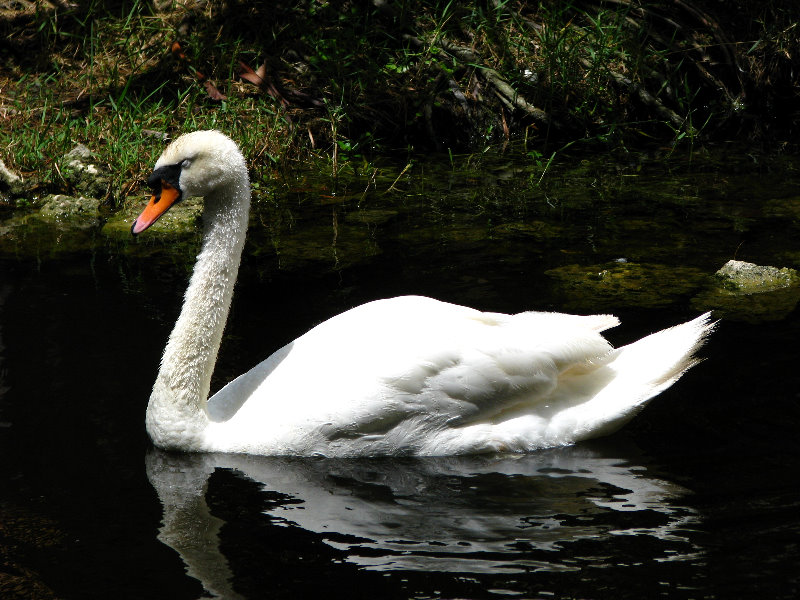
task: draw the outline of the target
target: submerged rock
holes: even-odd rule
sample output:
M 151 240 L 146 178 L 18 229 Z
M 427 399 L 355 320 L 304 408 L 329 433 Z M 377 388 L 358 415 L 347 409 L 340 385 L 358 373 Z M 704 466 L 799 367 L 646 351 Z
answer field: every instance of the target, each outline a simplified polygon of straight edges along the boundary
M 261 240 L 267 244 L 259 244 L 255 239 L 251 240 L 251 250 L 263 256 L 275 255 L 278 268 L 282 270 L 293 270 L 314 265 L 325 267 L 325 270 L 338 270 L 358 264 L 380 254 L 381 250 L 374 238 L 373 229 L 354 220 L 345 220 L 335 225 L 329 223 L 305 224 L 301 227 L 282 231 L 273 230 L 269 240 Z
M 35 257 L 39 259 L 77 252 L 84 252 L 93 245 L 99 220 L 97 215 L 74 216 L 69 218 L 48 217 L 39 212 L 29 213 L 18 212 L 0 222 L 0 256 Z
M 557 238 L 563 234 L 563 228 L 551 224 L 544 221 L 536 220 L 526 222 L 520 222 L 506 223 L 493 228 L 493 233 L 504 237 L 512 237 L 529 238 L 538 241 L 549 241 Z
M 800 300 L 800 277 L 795 269 L 758 265 L 742 261 L 730 260 L 716 272 L 714 284 L 693 299 L 692 305 L 699 310 L 714 310 L 718 316 L 731 320 L 752 323 L 781 320 L 793 311 Z
M 604 310 L 613 310 L 618 307 L 634 307 L 651 308 L 669 305 L 689 296 L 703 285 L 707 277 L 702 271 L 688 267 L 674 267 L 656 264 L 643 264 L 616 261 L 602 265 L 569 265 L 546 271 L 547 275 L 554 279 L 557 290 L 562 297 L 561 306 L 570 311 L 593 312 Z

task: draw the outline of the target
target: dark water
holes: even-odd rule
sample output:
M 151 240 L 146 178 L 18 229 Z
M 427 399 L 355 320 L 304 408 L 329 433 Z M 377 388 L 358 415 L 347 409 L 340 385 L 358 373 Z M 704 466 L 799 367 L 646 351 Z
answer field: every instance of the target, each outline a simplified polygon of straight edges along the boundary
M 800 589 L 800 371 L 797 366 L 800 319 L 796 311 L 777 321 L 750 323 L 725 320 L 702 352 L 706 359 L 622 431 L 604 440 L 522 456 L 374 460 L 340 460 L 169 455 L 150 448 L 142 417 L 164 343 L 177 313 L 191 262 L 145 237 L 128 247 L 93 230 L 9 229 L 10 215 L 4 214 L 6 242 L 0 257 L 0 597 L 18 598 L 410 598 L 795 598 Z M 470 168 L 415 167 L 387 192 L 398 172 L 387 168 L 371 187 L 370 176 L 338 180 L 301 173 L 258 198 L 237 293 L 213 385 L 218 387 L 319 321 L 363 301 L 403 293 L 420 293 L 489 310 L 615 310 L 624 325 L 609 335 L 618 345 L 698 313 L 692 302 L 709 274 L 731 258 L 781 266 L 800 267 L 800 164 L 721 154 L 703 161 L 614 166 L 575 162 L 533 186 L 528 168 L 496 158 Z M 610 270 L 621 264 L 643 265 L 641 285 L 622 289 L 563 284 L 563 269 Z M 665 276 L 680 265 L 684 285 Z M 81 246 L 64 245 L 80 236 Z

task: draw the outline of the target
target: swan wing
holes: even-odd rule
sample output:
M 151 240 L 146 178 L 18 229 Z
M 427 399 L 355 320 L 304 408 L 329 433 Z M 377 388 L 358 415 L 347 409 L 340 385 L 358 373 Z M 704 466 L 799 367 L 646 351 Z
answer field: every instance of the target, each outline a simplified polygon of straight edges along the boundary
M 359 453 L 358 447 L 380 445 L 383 453 L 407 452 L 448 453 L 453 449 L 432 447 L 446 430 L 465 432 L 469 427 L 507 420 L 518 413 L 529 413 L 553 396 L 565 374 L 574 377 L 598 370 L 614 352 L 599 332 L 618 323 L 615 317 L 604 315 L 585 317 L 552 313 L 522 313 L 514 315 L 487 313 L 422 297 L 409 296 L 368 303 L 325 321 L 226 386 L 209 401 L 209 413 L 218 427 L 209 429 L 213 436 L 238 435 L 239 443 L 275 444 L 272 453 Z

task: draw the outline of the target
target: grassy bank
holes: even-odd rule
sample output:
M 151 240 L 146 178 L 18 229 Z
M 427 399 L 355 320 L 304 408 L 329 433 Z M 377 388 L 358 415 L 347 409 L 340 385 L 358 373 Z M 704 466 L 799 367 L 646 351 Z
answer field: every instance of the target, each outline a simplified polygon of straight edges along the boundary
M 312 154 L 329 159 L 334 170 L 345 160 L 367 160 L 375 151 L 478 151 L 513 142 L 536 161 L 575 141 L 612 148 L 646 145 L 693 146 L 706 140 L 740 138 L 777 147 L 797 133 L 799 97 L 791 75 L 797 68 L 799 10 L 793 2 L 741 0 L 718 7 L 718 3 L 611 0 L 603 2 L 419 2 L 327 3 L 316 0 L 294 3 L 100 1 L 0 2 L 2 69 L 0 73 L 0 159 L 28 180 L 28 193 L 71 192 L 63 157 L 77 143 L 86 144 L 112 175 L 104 195 L 110 204 L 136 190 L 167 136 L 199 128 L 220 128 L 235 137 L 255 166 L 268 168 Z

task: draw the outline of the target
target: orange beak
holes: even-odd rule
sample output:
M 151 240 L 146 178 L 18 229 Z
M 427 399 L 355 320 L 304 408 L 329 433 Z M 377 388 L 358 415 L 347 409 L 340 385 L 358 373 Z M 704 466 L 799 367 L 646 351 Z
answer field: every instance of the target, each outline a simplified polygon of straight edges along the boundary
M 150 227 L 159 218 L 172 206 L 180 199 L 181 195 L 180 191 L 162 179 L 161 184 L 161 191 L 153 195 L 148 204 L 143 211 L 132 224 L 131 230 L 134 235 L 138 234 Z

